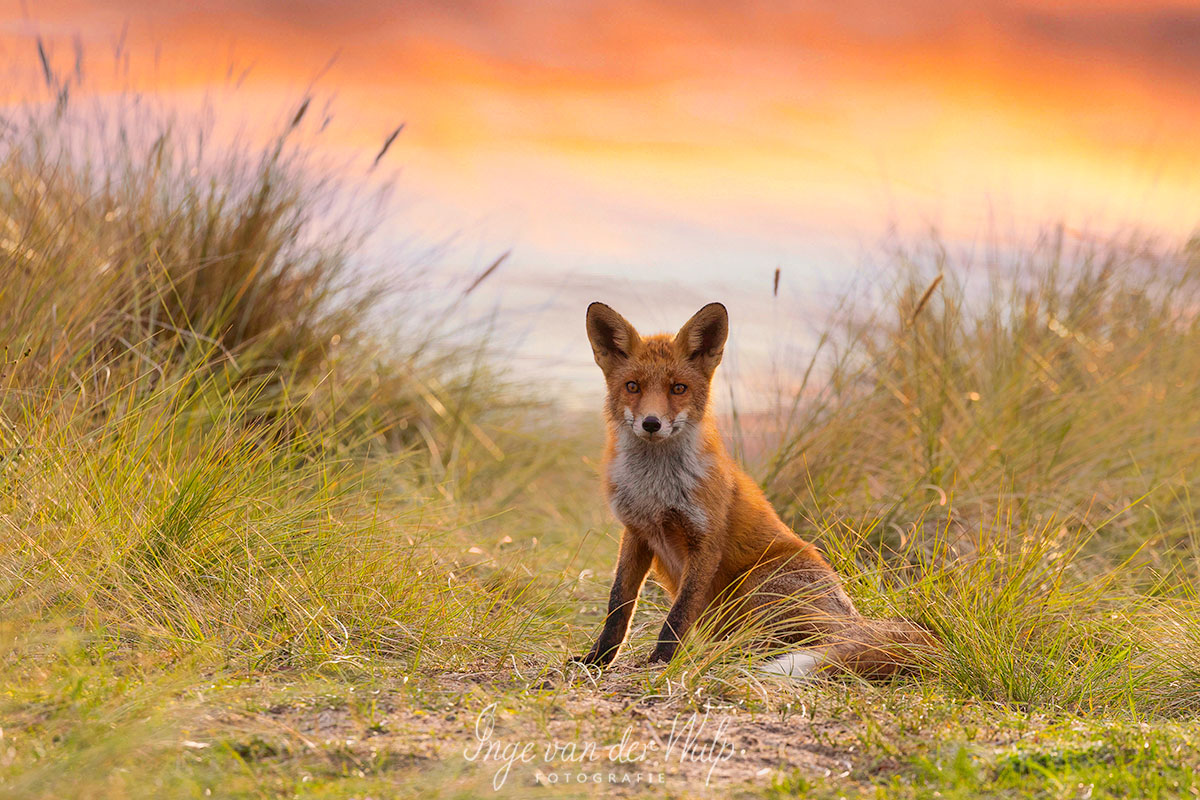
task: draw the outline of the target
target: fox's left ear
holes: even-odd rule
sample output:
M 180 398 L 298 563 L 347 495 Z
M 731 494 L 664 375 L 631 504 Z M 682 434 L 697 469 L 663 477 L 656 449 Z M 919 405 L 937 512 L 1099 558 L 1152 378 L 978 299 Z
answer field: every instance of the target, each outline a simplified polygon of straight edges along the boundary
M 711 377 L 721 360 L 729 329 L 728 314 L 723 304 L 715 302 L 703 307 L 683 326 L 674 338 L 674 345 L 681 354 L 698 365 L 706 377 Z

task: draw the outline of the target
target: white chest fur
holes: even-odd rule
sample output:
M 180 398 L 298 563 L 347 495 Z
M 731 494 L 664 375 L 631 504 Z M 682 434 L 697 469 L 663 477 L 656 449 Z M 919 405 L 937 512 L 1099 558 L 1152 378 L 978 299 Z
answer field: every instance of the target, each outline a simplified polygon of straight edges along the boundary
M 668 513 L 676 511 L 700 530 L 707 525 L 705 510 L 696 500 L 695 493 L 709 469 L 709 460 L 701 450 L 699 431 L 690 426 L 665 441 L 655 442 L 643 441 L 625 427 L 619 431 L 616 453 L 609 470 L 612 492 L 610 500 L 614 514 L 623 524 L 643 528 L 653 535 L 659 532 Z

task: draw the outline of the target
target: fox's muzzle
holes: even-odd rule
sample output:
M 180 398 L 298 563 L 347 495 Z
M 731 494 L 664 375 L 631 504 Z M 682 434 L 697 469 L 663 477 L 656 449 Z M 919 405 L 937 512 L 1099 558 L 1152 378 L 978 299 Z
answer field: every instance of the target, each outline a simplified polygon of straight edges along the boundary
M 635 415 L 632 410 L 626 409 L 625 420 L 634 434 L 640 439 L 660 441 L 670 438 L 684 428 L 688 419 L 687 411 L 682 411 L 672 419 L 668 416 L 655 413 L 642 416 Z

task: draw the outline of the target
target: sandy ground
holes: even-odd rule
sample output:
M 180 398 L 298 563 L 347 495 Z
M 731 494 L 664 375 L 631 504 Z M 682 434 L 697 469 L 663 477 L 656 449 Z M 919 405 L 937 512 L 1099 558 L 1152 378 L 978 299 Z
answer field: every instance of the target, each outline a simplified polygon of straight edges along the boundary
M 763 790 L 779 777 L 844 778 L 854 769 L 857 749 L 844 721 L 816 719 L 799 695 L 791 706 L 784 700 L 777 712 L 752 712 L 729 703 L 647 694 L 637 676 L 616 672 L 594 681 L 574 676 L 506 690 L 470 675 L 445 675 L 425 689 L 382 689 L 354 705 L 301 700 L 275 703 L 259 710 L 225 712 L 212 719 L 227 736 L 233 730 L 248 759 L 311 756 L 338 762 L 346 770 L 394 771 L 399 781 L 458 787 L 471 795 L 517 797 L 677 794 L 723 797 L 742 790 Z M 873 771 L 887 766 L 873 763 Z

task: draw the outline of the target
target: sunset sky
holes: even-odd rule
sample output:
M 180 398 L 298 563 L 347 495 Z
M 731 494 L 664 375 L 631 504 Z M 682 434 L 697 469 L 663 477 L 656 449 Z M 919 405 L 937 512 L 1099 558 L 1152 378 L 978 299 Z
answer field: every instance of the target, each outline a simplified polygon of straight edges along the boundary
M 34 36 L 45 38 L 56 66 L 69 69 L 79 37 L 94 92 L 128 83 L 187 102 L 217 90 L 252 127 L 277 123 L 313 83 L 334 111 L 321 145 L 337 156 L 370 158 L 396 124 L 407 125 L 387 158 L 399 174 L 396 212 L 376 241 L 430 247 L 446 241 L 445 268 L 470 273 L 510 247 L 514 253 L 480 303 L 528 313 L 520 355 L 535 360 L 557 359 L 568 373 L 589 370 L 581 320 L 585 300 L 605 299 L 647 327 L 676 325 L 708 299 L 726 300 L 749 363 L 766 353 L 782 301 L 798 317 L 818 312 L 851 274 L 870 268 L 872 249 L 889 230 L 912 237 L 934 228 L 953 243 L 1019 239 L 1058 221 L 1082 235 L 1105 237 L 1135 227 L 1170 238 L 1187 237 L 1200 220 L 1200 3 L 1165 0 L 1052 0 L 1048 2 L 578 2 L 538 0 L 445 3 L 299 0 L 160 0 L 142 4 L 94 0 L 0 0 L 0 49 L 14 71 L 35 66 Z M 781 301 L 770 300 L 770 283 L 776 266 L 784 272 Z M 119 41 L 129 69 L 118 78 L 111 56 Z

